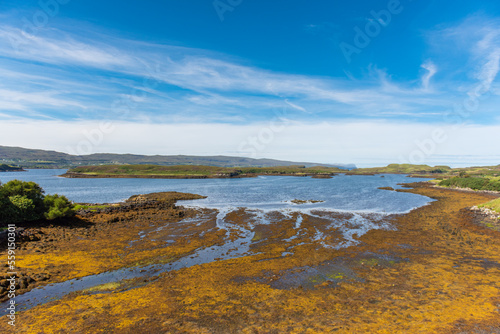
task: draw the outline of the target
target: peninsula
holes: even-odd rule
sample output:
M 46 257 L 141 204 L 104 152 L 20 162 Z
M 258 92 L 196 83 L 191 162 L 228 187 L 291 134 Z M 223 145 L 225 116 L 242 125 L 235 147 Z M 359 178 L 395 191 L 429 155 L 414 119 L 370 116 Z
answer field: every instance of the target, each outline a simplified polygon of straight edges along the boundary
M 19 167 L 15 167 L 5 164 L 0 164 L 0 172 L 12 172 L 25 171 L 24 169 Z
M 299 166 L 257 167 L 226 167 L 185 165 L 171 166 L 147 165 L 103 165 L 101 166 L 93 166 L 77 167 L 69 170 L 61 177 L 76 178 L 161 178 L 188 179 L 192 178 L 196 179 L 215 178 L 234 178 L 255 177 L 261 175 L 290 176 L 321 176 L 326 177 L 347 171 L 334 167 L 329 167 L 317 166 L 313 167 Z

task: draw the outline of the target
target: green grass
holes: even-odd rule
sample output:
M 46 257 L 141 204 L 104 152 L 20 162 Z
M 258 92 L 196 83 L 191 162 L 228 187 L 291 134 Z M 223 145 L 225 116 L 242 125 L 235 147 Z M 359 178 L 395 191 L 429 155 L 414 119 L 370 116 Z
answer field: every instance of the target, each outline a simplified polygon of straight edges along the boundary
M 95 211 L 99 209 L 104 209 L 110 206 L 111 205 L 91 205 L 79 204 L 75 204 L 74 207 L 74 211 L 84 210 L 88 210 Z
M 235 170 L 221 167 L 203 166 L 170 166 L 148 165 L 103 165 L 101 166 L 93 166 L 79 167 L 69 170 L 68 172 L 85 174 L 106 175 L 170 175 L 174 176 L 181 175 L 192 175 L 207 176 L 219 173 L 227 173 Z
M 487 208 L 497 212 L 500 213 L 500 198 L 498 198 L 496 199 L 491 201 L 480 205 L 477 207 L 484 208 L 482 207 Z
M 429 174 L 429 173 L 438 175 L 440 174 L 449 173 L 452 169 L 447 166 L 437 166 L 433 167 L 426 165 L 399 164 L 390 164 L 385 167 L 363 168 L 358 169 L 350 171 L 349 174 L 365 174 L 370 173 L 377 174 L 381 173 L 394 174 L 392 173 L 401 174 Z
M 459 168 L 451 168 L 447 166 L 437 166 L 402 164 L 390 164 L 384 167 L 361 168 L 349 171 L 348 174 L 410 174 L 416 176 L 445 179 L 461 176 L 481 177 L 485 177 L 493 180 L 500 181 L 500 165 L 496 166 L 475 167 Z
M 454 173 L 454 174 L 458 175 L 461 172 L 463 172 L 470 176 L 474 177 L 476 176 L 487 177 L 491 178 L 498 179 L 500 178 L 500 165 L 496 166 L 477 167 L 459 168 L 453 169 Z
M 83 290 L 81 291 L 86 292 L 101 292 L 113 290 L 117 289 L 122 285 L 118 282 L 110 282 L 112 283 L 107 283 L 93 287 Z
M 240 168 L 190 165 L 167 166 L 153 165 L 102 165 L 100 166 L 87 166 L 70 169 L 67 173 L 75 173 L 89 175 L 120 175 L 143 176 L 150 176 L 154 175 L 163 176 L 225 176 L 254 175 L 282 175 L 291 174 L 299 176 L 302 175 L 328 174 L 346 172 L 337 168 L 319 166 L 306 168 L 302 166 L 264 167 L 244 167 Z
M 465 188 L 469 188 L 475 190 L 500 191 L 500 182 L 490 178 L 484 177 L 455 177 L 448 179 L 444 180 L 439 183 L 440 186 L 451 187 Z

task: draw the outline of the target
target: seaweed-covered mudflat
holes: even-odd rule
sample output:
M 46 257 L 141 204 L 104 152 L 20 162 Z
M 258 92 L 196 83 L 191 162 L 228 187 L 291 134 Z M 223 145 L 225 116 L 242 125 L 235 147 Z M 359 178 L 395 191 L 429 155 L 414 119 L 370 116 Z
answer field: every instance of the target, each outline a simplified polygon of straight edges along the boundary
M 263 215 L 243 208 L 227 212 L 211 209 L 181 207 L 176 201 L 200 198 L 201 196 L 179 193 L 159 193 L 132 197 L 123 204 L 80 211 L 78 216 L 49 225 L 26 225 L 19 232 L 20 248 L 16 255 L 20 277 L 18 302 L 21 309 L 17 316 L 16 328 L 19 332 L 36 333 L 80 332 L 159 333 L 165 332 L 218 333 L 388 332 L 428 333 L 495 332 L 500 331 L 500 233 L 481 223 L 482 216 L 468 208 L 495 199 L 495 194 L 459 192 L 418 183 L 403 191 L 427 196 L 437 200 L 405 214 L 380 215 L 343 212 L 269 212 Z M 1 321 L 0 328 L 7 330 L 8 324 Z

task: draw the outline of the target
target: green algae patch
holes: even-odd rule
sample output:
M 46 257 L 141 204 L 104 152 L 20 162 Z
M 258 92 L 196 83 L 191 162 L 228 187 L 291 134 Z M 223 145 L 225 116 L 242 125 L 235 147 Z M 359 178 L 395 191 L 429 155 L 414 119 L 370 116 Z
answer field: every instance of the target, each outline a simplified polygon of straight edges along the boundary
M 121 284 L 122 283 L 116 282 L 110 282 L 112 283 L 108 283 L 96 286 L 88 289 L 82 290 L 83 293 L 90 292 L 99 292 L 116 290 L 116 289 L 120 288 Z
M 254 231 L 254 235 L 251 240 L 253 242 L 259 241 L 265 238 L 264 233 L 260 231 L 256 231 L 255 233 Z

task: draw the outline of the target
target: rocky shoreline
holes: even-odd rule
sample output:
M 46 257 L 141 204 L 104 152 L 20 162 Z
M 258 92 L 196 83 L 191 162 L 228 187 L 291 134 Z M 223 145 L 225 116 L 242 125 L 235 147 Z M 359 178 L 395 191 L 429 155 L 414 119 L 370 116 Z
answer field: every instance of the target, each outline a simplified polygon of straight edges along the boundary
M 473 206 L 469 209 L 474 213 L 476 223 L 491 229 L 498 231 L 500 231 L 500 213 L 499 213 L 488 208 L 484 207 Z
M 175 205 L 178 200 L 197 199 L 204 198 L 203 196 L 174 192 L 168 193 L 155 193 L 144 195 L 137 195 L 120 204 L 92 210 L 80 210 L 75 218 L 67 218 L 54 221 L 36 221 L 17 225 L 15 233 L 19 251 L 23 253 L 27 252 L 40 254 L 59 249 L 61 245 L 69 240 L 91 238 L 103 233 L 109 233 L 115 224 L 120 224 L 122 228 L 127 228 L 127 217 L 135 215 L 143 211 L 153 211 L 160 212 L 161 219 L 170 219 L 177 220 L 183 218 L 187 211 Z M 40 268 L 34 271 L 23 268 L 18 268 L 17 294 L 22 294 L 36 287 L 45 285 L 49 279 L 51 283 L 59 281 L 68 274 L 60 271 L 55 273 L 47 268 Z M 8 274 L 3 274 L 0 278 L 0 302 L 7 300 Z M 7 231 L 1 231 L 0 236 L 0 248 L 5 249 L 7 245 Z M 99 219 L 95 221 L 97 217 L 101 218 L 107 217 L 103 220 Z
M 136 279 L 70 294 L 61 299 L 21 312 L 16 328 L 26 332 L 90 332 L 107 331 L 121 333 L 154 332 L 215 333 L 274 332 L 278 333 L 303 331 L 351 333 L 356 332 L 424 332 L 443 333 L 500 331 L 500 233 L 480 223 L 478 213 L 469 208 L 494 198 L 492 194 L 468 193 L 436 188 L 420 183 L 409 189 L 396 190 L 428 196 L 438 200 L 407 214 L 387 218 L 393 228 L 372 230 L 358 238 L 358 245 L 342 249 L 329 248 L 316 240 L 330 223 L 303 214 L 300 228 L 295 235 L 297 215 L 288 217 L 276 214 L 269 224 L 256 224 L 247 256 L 218 260 L 160 274 L 153 278 Z M 238 230 L 228 231 L 217 227 L 216 211 L 185 209 L 175 204 L 178 199 L 195 199 L 201 196 L 179 193 L 158 193 L 135 196 L 120 206 L 82 212 L 72 220 L 62 220 L 49 225 L 39 222 L 24 226 L 18 252 L 18 265 L 26 288 L 19 286 L 19 292 L 28 291 L 35 287 L 114 270 L 149 265 L 162 266 L 178 259 L 189 259 L 198 251 L 216 249 L 239 236 Z M 254 219 L 241 209 L 225 218 L 235 227 L 246 226 Z M 333 245 L 343 239 L 334 233 L 327 236 L 326 242 Z M 0 330 L 7 330 L 7 323 L 0 323 Z M 335 214 L 341 222 L 344 214 Z

